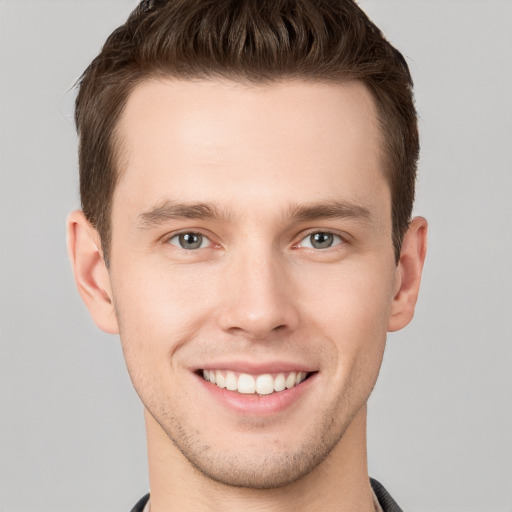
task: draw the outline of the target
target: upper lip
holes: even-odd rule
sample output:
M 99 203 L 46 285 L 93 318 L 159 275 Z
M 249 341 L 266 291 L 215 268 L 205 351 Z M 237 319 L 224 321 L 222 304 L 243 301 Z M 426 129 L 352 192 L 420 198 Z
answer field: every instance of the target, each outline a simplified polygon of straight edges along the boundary
M 256 375 L 271 373 L 303 372 L 309 373 L 312 372 L 317 371 L 317 369 L 308 364 L 286 361 L 259 362 L 259 363 L 244 361 L 224 361 L 220 360 L 215 362 L 209 362 L 202 366 L 195 368 L 195 370 L 223 370 Z

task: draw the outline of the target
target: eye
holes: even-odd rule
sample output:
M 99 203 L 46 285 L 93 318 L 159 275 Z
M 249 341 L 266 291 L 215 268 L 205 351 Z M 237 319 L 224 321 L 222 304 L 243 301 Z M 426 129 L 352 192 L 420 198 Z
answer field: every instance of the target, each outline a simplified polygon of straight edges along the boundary
M 321 231 L 312 233 L 302 239 L 299 245 L 302 247 L 317 249 L 327 249 L 339 245 L 344 242 L 340 236 L 330 232 L 323 232 Z
M 182 249 L 188 250 L 192 250 L 204 248 L 210 246 L 210 242 L 208 238 L 200 233 L 192 232 L 186 232 L 175 235 L 169 239 L 169 243 Z

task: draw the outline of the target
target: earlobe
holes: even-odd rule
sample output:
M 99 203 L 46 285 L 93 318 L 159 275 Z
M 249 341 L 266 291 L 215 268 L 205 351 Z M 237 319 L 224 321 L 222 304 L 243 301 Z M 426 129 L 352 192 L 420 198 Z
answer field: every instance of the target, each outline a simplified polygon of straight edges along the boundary
M 418 295 L 427 246 L 427 221 L 421 217 L 416 217 L 411 222 L 402 242 L 402 247 L 399 261 L 397 267 L 397 272 L 395 290 L 392 306 L 391 314 L 388 325 L 388 332 L 400 330 L 404 327 L 412 320 Z
M 118 334 L 118 326 L 116 318 L 109 273 L 102 256 L 100 238 L 96 230 L 85 217 L 82 211 L 74 211 L 69 216 L 67 222 L 67 239 L 68 251 L 78 290 L 94 321 L 99 328 L 107 333 Z

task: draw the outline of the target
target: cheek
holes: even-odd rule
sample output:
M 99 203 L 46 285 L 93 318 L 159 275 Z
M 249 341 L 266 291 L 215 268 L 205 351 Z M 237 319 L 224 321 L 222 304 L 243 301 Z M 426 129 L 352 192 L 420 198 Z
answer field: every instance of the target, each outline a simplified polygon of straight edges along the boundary
M 117 268 L 123 270 L 117 272 L 112 268 L 112 288 L 122 347 L 129 373 L 134 383 L 146 381 L 160 382 L 165 386 L 176 367 L 174 355 L 182 345 L 195 337 L 200 329 L 210 324 L 213 315 L 208 314 L 211 297 L 212 283 L 193 272 L 187 274 L 159 265 L 125 265 L 119 261 Z
M 129 330 L 131 334 L 137 337 L 152 332 L 156 334 L 160 332 L 167 337 L 171 335 L 178 338 L 189 330 L 194 328 L 211 298 L 214 285 L 212 277 L 186 266 L 179 267 L 158 263 L 144 262 L 138 266 L 136 262 L 130 265 L 118 265 L 123 271 L 118 273 L 113 272 L 112 279 L 112 285 L 114 296 L 116 300 L 116 311 L 125 327 L 125 331 Z
M 328 269 L 324 269 L 322 273 L 315 271 L 303 274 L 300 295 L 302 304 L 320 323 L 342 332 L 352 330 L 364 337 L 364 333 L 386 332 L 388 318 L 390 314 L 393 294 L 393 282 L 394 272 L 392 266 L 375 265 L 362 263 L 340 266 L 333 266 Z
M 346 378 L 354 372 L 367 372 L 369 380 L 376 379 L 384 351 L 387 332 L 388 319 L 391 311 L 393 285 L 392 268 L 386 269 L 369 265 L 348 265 L 343 268 L 333 268 L 318 281 L 318 273 L 313 280 L 303 279 L 303 288 L 299 294 L 303 310 L 303 320 L 312 327 L 312 336 L 319 332 L 329 345 L 332 356 L 331 362 L 333 370 Z

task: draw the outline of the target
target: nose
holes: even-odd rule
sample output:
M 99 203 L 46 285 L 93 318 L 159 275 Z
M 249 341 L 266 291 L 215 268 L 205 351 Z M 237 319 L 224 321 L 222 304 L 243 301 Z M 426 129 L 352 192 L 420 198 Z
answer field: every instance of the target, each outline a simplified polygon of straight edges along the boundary
M 245 254 L 233 259 L 231 263 L 224 282 L 224 294 L 223 309 L 220 315 L 220 325 L 222 329 L 234 335 L 242 335 L 250 339 L 266 339 L 277 333 L 282 334 L 292 331 L 297 327 L 299 320 L 299 312 L 295 301 L 296 297 L 293 291 L 293 280 L 287 271 L 285 262 L 278 255 L 274 255 L 270 251 L 263 254 L 259 253 Z

